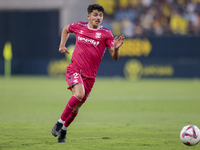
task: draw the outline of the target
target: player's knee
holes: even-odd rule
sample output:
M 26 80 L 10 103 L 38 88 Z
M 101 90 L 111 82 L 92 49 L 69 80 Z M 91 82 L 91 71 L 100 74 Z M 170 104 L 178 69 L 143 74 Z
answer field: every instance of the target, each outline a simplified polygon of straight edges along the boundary
M 74 96 L 80 100 L 82 100 L 84 98 L 85 94 L 85 90 L 82 84 L 77 84 L 79 85 L 75 85 L 72 89 L 72 93 L 73 91 Z
M 81 92 L 78 92 L 74 93 L 74 94 L 77 99 L 82 100 L 84 98 L 85 94 L 86 93 Z

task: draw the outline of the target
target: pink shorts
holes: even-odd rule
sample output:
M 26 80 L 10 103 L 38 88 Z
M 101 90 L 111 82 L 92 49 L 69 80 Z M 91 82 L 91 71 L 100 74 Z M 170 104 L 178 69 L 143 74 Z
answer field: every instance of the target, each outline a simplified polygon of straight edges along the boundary
M 69 64 L 67 68 L 66 69 L 66 80 L 69 86 L 68 89 L 70 89 L 75 85 L 79 84 L 83 84 L 85 89 L 85 95 L 81 102 L 84 103 L 89 95 L 93 87 L 95 80 L 96 79 L 86 78 L 82 76 L 81 75 L 81 70 L 79 70 L 75 68 L 74 68 L 72 64 Z

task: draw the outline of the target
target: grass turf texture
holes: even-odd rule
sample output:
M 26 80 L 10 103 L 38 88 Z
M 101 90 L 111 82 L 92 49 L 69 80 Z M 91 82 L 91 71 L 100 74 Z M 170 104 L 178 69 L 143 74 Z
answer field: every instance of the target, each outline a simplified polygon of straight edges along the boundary
M 50 149 L 87 150 L 120 150 L 124 149 L 129 150 L 175 150 L 200 149 L 200 144 L 192 147 L 188 147 L 181 143 L 179 136 L 182 127 L 189 124 L 200 126 L 199 107 L 200 109 L 200 81 L 179 79 L 166 79 L 142 80 L 135 82 L 131 82 L 123 79 L 117 80 L 110 78 L 105 79 L 97 78 L 93 89 L 89 98 L 80 110 L 79 114 L 75 120 L 68 129 L 67 140 L 65 144 L 57 143 L 57 139 L 51 135 L 51 130 L 53 126 L 59 118 L 68 100 L 71 96 L 71 92 L 67 88 L 67 84 L 64 78 L 30 77 L 12 77 L 9 81 L 0 76 L 0 149 L 14 149 L 39 150 Z

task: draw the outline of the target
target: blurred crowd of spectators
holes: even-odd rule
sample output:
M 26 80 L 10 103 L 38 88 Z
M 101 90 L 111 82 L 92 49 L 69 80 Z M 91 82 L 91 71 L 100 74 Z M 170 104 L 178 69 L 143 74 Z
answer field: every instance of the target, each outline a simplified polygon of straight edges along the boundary
M 123 34 L 127 37 L 132 37 L 155 36 L 200 36 L 200 0 L 96 0 L 96 2 L 104 6 L 105 10 L 104 20 L 102 24 L 105 27 L 111 29 L 114 35 L 118 35 Z

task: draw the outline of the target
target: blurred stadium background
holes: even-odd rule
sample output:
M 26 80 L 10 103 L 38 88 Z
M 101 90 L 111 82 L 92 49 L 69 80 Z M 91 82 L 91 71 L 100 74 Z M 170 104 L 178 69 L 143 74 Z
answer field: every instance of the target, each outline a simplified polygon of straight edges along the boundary
M 200 68 L 200 0 L 0 0 L 0 136 L 0 150 L 11 149 L 20 150 L 25 149 L 42 150 L 46 149 L 101 150 L 141 149 L 156 150 L 185 150 L 189 148 L 180 142 L 179 135 L 182 127 L 188 124 L 193 124 L 200 127 L 199 113 L 200 99 L 199 86 Z M 104 6 L 105 10 L 103 25 L 111 30 L 115 36 L 124 34 L 126 38 L 120 50 L 121 56 L 118 61 L 113 61 L 107 49 L 100 66 L 96 83 L 85 105 L 81 109 L 79 114 L 68 131 L 67 142 L 64 146 L 57 144 L 57 139 L 52 137 L 50 131 L 70 97 L 71 93 L 67 88 L 65 80 L 65 73 L 66 67 L 70 62 L 70 55 L 63 55 L 58 52 L 61 32 L 64 26 L 78 20 L 87 21 L 87 6 L 92 3 L 99 3 Z M 72 52 L 75 44 L 75 37 L 72 33 L 66 46 Z M 9 79 L 9 63 L 11 63 L 11 72 L 13 76 L 10 80 L 4 79 L 4 69 Z M 199 144 L 189 149 L 199 149 Z M 115 78 L 124 78 L 119 81 Z M 125 78 L 132 80 L 134 82 L 124 79 Z
M 127 37 L 120 51 L 122 57 L 116 62 L 112 60 L 107 50 L 104 56 L 98 72 L 98 77 L 125 77 L 132 80 L 137 80 L 141 78 L 200 78 L 200 0 L 83 0 L 31 0 L 0 0 L 0 75 L 4 75 L 5 57 L 3 54 L 5 43 L 9 41 L 12 46 L 12 66 L 11 71 L 13 75 L 45 75 L 58 77 L 59 76 L 65 76 L 65 69 L 70 61 L 70 57 L 59 54 L 58 49 L 61 32 L 64 26 L 78 20 L 87 21 L 87 6 L 91 3 L 98 3 L 104 6 L 105 10 L 104 20 L 102 25 L 110 29 L 115 36 L 123 34 Z M 66 46 L 72 51 L 75 43 L 75 37 L 72 33 Z

